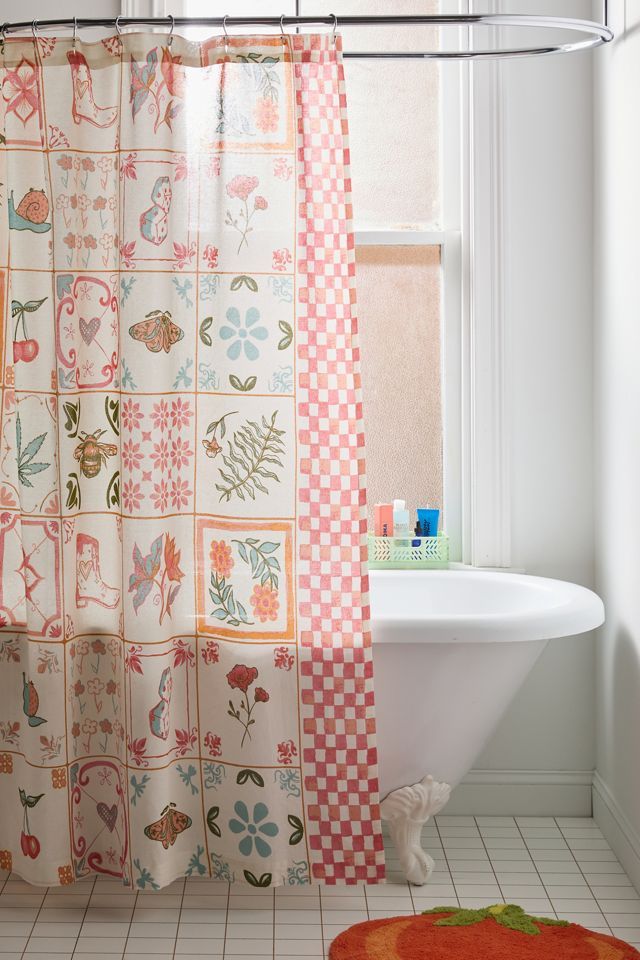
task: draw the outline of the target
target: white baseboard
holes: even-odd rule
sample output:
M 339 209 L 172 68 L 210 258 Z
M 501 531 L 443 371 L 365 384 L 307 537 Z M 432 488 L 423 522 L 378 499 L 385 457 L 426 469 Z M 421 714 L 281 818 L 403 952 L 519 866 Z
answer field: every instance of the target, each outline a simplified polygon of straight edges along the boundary
M 472 770 L 455 789 L 445 811 L 448 815 L 517 816 L 591 816 L 593 771 L 499 770 Z
M 593 779 L 593 816 L 602 833 L 619 860 L 636 889 L 640 889 L 640 835 L 635 829 L 616 800 L 609 787 L 596 770 Z

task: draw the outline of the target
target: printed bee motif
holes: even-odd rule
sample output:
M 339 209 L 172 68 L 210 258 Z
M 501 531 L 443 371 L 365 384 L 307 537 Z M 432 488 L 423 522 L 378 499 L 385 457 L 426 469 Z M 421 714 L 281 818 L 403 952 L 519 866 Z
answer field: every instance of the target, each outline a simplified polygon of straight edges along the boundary
M 161 842 L 165 849 L 174 844 L 176 839 L 179 834 L 189 828 L 192 824 L 192 818 L 176 809 L 176 803 L 170 802 L 162 811 L 160 819 L 145 827 L 144 833 L 149 839 Z
M 132 338 L 143 343 L 150 352 L 157 353 L 163 350 L 168 354 L 171 346 L 183 339 L 184 331 L 173 322 L 169 311 L 155 310 L 146 315 L 146 319 L 135 324 L 129 328 L 129 333 Z
M 117 445 L 100 443 L 100 438 L 107 431 L 103 430 L 98 430 L 91 434 L 84 432 L 80 434 L 81 441 L 74 451 L 74 458 L 80 462 L 80 469 L 85 477 L 92 478 L 98 475 L 102 466 L 106 464 L 107 458 L 116 455 L 118 451 Z

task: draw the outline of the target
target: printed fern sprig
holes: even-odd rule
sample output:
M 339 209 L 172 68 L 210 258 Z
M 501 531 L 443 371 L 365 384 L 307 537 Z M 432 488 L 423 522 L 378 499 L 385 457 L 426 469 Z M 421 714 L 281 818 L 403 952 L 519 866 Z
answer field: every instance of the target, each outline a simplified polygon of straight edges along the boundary
M 278 590 L 278 572 L 282 570 L 278 559 L 272 555 L 279 549 L 280 544 L 268 541 L 261 542 L 255 538 L 248 538 L 244 541 L 236 540 L 231 541 L 237 544 L 239 553 L 242 559 L 251 566 L 251 574 L 253 579 L 259 579 L 263 587 L 268 581 L 272 590 Z
M 211 577 L 211 588 L 208 593 L 216 607 L 212 612 L 212 616 L 219 620 L 227 623 L 231 626 L 237 627 L 241 624 L 253 624 L 248 618 L 247 611 L 241 602 L 235 599 L 232 584 L 227 583 L 224 577 L 220 577 L 212 570 Z
M 216 484 L 216 488 L 220 493 L 220 501 L 229 501 L 234 494 L 244 501 L 248 495 L 252 500 L 256 500 L 256 491 L 269 494 L 265 481 L 270 479 L 280 483 L 280 478 L 268 465 L 283 467 L 282 459 L 285 449 L 282 439 L 286 432 L 275 427 L 277 411 L 274 411 L 269 421 L 263 416 L 261 425 L 254 421 L 248 421 L 233 434 L 233 440 L 228 441 L 228 453 L 222 457 L 227 472 L 218 469 L 224 484 Z

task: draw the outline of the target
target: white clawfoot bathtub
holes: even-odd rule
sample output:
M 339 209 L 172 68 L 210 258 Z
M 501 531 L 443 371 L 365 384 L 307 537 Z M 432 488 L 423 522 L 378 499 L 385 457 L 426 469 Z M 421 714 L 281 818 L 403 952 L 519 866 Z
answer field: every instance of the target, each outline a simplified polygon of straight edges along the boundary
M 598 627 L 605 618 L 601 599 L 589 589 L 567 582 L 516 574 L 473 571 L 371 571 L 370 584 L 377 728 L 383 819 L 388 820 L 406 878 L 414 883 L 425 883 L 433 870 L 433 860 L 420 848 L 420 832 L 427 819 L 441 810 L 454 788 L 471 768 L 505 710 L 550 639 L 579 634 Z

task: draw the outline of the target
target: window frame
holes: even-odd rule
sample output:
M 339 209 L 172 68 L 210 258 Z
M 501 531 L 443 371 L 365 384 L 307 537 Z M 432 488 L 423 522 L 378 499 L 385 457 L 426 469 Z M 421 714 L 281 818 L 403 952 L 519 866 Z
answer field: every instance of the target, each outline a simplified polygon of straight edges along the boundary
M 355 225 L 355 244 L 435 244 L 441 247 L 442 288 L 441 355 L 443 442 L 443 492 L 445 524 L 450 540 L 450 557 L 457 564 L 485 568 L 511 567 L 510 436 L 507 398 L 509 341 L 504 312 L 508 266 L 508 246 L 503 205 L 504 162 L 503 81 L 500 61 L 460 62 L 441 70 L 441 110 L 440 163 L 442 208 L 440 230 L 359 229 Z M 122 0 L 122 16 L 166 16 L 167 0 Z M 475 0 L 456 0 L 456 13 L 498 13 L 498 0 L 482 0 L 479 11 Z M 171 0 L 170 7 L 174 15 L 186 15 L 188 0 Z M 461 46 L 468 38 L 462 27 L 458 33 Z M 497 30 L 492 42 L 501 43 Z

